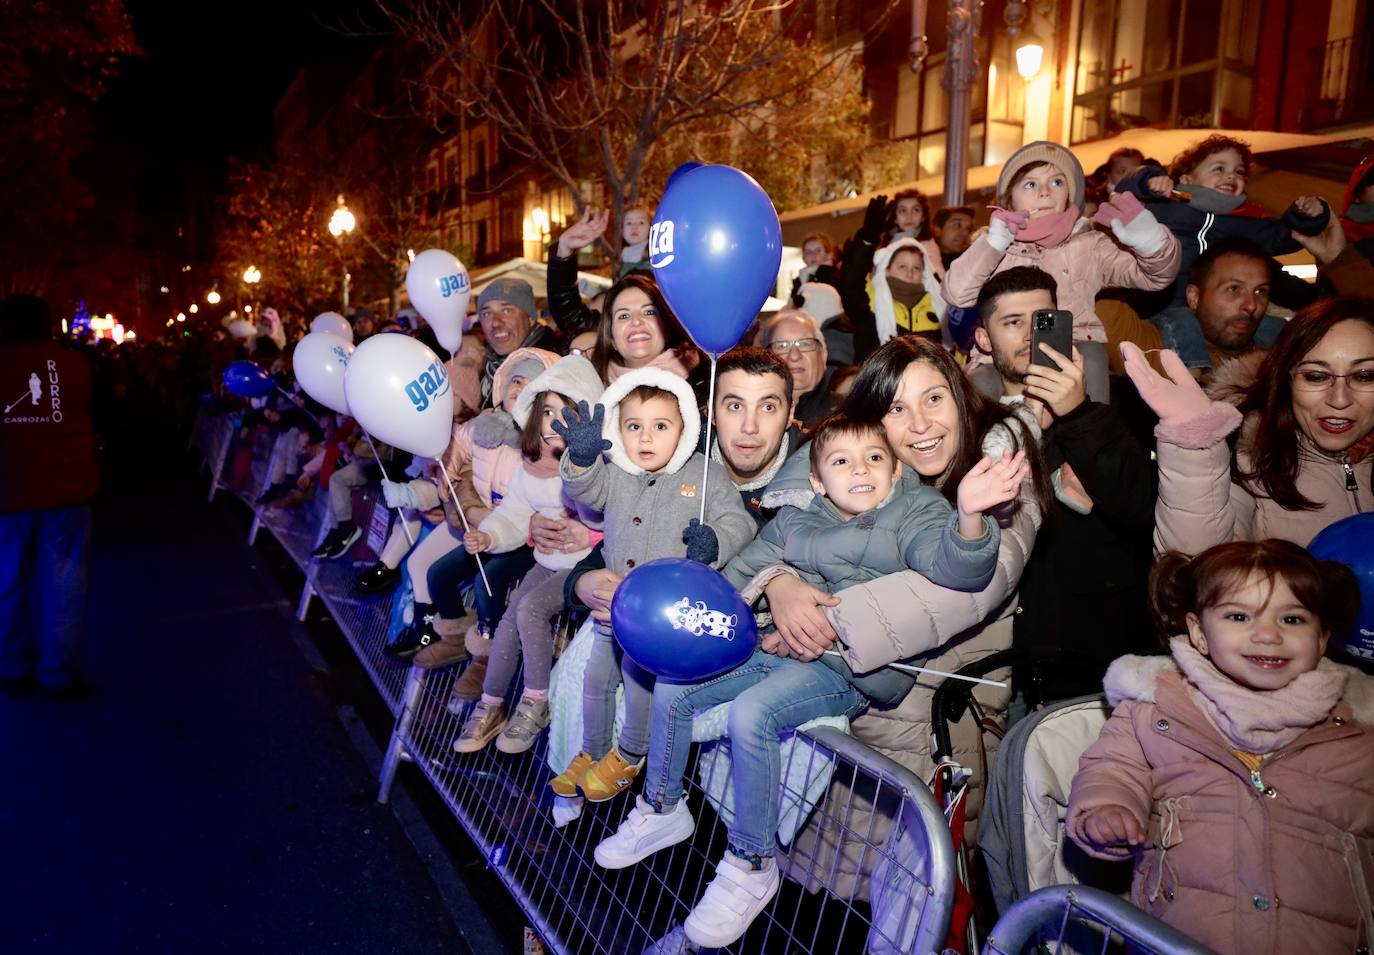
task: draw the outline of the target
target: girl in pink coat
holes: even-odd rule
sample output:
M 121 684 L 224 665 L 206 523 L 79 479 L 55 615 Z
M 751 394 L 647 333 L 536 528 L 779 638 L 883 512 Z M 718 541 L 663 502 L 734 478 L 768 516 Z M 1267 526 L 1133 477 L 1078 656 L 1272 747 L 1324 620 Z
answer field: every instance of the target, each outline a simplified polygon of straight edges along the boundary
M 1151 575 L 1151 600 L 1159 622 L 1173 634 L 1169 657 L 1123 657 L 1111 666 L 1104 682 L 1113 713 L 1095 744 L 1082 756 L 1072 787 L 1066 824 L 1072 840 L 1094 857 L 1109 859 L 1135 858 L 1132 903 L 1221 953 L 1352 953 L 1374 947 L 1374 680 L 1322 657 L 1330 635 L 1353 627 L 1360 599 L 1353 574 L 1342 564 L 1317 560 L 1291 541 L 1267 540 L 1222 544 L 1192 558 L 1176 553 L 1162 555 Z

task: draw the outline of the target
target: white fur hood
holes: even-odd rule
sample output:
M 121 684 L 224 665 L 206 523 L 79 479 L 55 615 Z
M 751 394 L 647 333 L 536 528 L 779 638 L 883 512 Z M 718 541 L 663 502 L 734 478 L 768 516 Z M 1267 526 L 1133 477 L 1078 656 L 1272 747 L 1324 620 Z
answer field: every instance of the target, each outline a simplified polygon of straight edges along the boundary
M 585 357 L 578 355 L 568 355 L 560 358 L 527 384 L 517 400 L 513 415 L 517 426 L 523 428 L 527 422 L 534 399 L 542 392 L 551 391 L 562 395 L 575 405 L 580 401 L 586 401 L 592 407 L 598 402 L 605 388 L 593 365 Z
M 620 404 L 629 393 L 640 386 L 648 385 L 673 394 L 677 399 L 684 426 L 676 450 L 665 469 L 666 473 L 676 473 L 696 451 L 700 439 L 701 419 L 693 390 L 684 378 L 663 369 L 648 367 L 626 372 L 604 390 L 600 402 L 606 409 L 603 437 L 612 444 L 608 454 L 612 463 L 627 473 L 636 475 L 644 473 L 644 469 L 633 463 L 626 453 L 620 435 Z

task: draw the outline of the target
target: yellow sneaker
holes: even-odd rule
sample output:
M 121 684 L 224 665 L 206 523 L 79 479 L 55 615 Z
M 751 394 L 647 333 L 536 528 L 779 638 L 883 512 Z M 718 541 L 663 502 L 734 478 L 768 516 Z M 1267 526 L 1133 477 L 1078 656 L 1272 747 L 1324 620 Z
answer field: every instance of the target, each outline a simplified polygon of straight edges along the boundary
M 595 762 L 588 752 L 583 751 L 577 754 L 562 773 L 550 781 L 550 787 L 557 795 L 565 797 L 574 797 L 578 795 L 578 782 L 587 771 L 592 767 Z
M 642 758 L 632 765 L 624 759 L 617 748 L 613 747 L 602 759 L 588 769 L 579 782 L 579 786 L 588 801 L 595 803 L 609 800 L 629 788 L 645 766 L 645 759 Z

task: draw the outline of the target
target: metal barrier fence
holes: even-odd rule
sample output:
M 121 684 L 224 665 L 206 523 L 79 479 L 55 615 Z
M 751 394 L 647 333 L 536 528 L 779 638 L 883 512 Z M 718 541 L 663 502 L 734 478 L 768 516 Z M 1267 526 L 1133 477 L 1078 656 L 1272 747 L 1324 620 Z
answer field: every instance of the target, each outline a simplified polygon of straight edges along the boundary
M 698 822 L 694 837 L 623 871 L 601 870 L 592 859 L 593 847 L 616 829 L 633 805 L 631 794 L 584 808 L 580 817 L 560 828 L 554 823 L 546 762 L 547 733 L 526 754 L 506 755 L 492 748 L 462 756 L 452 750 L 466 711 L 446 705 L 461 667 L 430 671 L 392 665 L 383 654 L 391 612 L 389 595 L 359 599 L 348 595 L 360 565 L 310 558 L 328 528 L 327 495 L 289 511 L 255 506 L 269 468 L 263 435 L 238 436 L 238 416 L 200 413 L 192 437 L 211 469 L 211 498 L 223 485 L 235 443 L 254 440 L 253 480 L 236 492 L 255 509 L 250 538 L 265 526 L 307 575 L 298 611 L 303 619 L 311 598 L 319 596 L 398 720 L 382 772 L 380 799 L 385 802 L 399 760 L 410 759 L 437 790 L 520 905 L 545 943 L 555 952 L 603 955 L 644 952 L 665 955 L 697 951 L 684 937 L 680 924 L 702 893 L 725 849 L 726 830 L 706 795 L 726 787 L 728 759 L 702 764 L 699 750 L 689 766 L 686 799 Z M 807 823 L 787 854 L 778 858 L 786 878 L 776 898 L 740 941 L 722 952 L 790 954 L 811 952 L 934 953 L 942 950 L 953 902 L 955 857 L 944 815 L 926 785 L 908 770 L 835 729 L 819 728 L 804 735 L 810 745 L 793 747 L 780 798 L 801 808 Z M 788 786 L 793 776 L 811 779 L 828 774 L 829 782 L 808 817 L 804 812 L 817 798 Z
M 1084 886 L 1052 886 L 1034 892 L 1014 904 L 999 919 L 983 949 L 983 955 L 1021 955 L 1025 951 L 1080 952 L 1126 952 L 1153 955 L 1216 955 L 1212 951 L 1110 893 Z

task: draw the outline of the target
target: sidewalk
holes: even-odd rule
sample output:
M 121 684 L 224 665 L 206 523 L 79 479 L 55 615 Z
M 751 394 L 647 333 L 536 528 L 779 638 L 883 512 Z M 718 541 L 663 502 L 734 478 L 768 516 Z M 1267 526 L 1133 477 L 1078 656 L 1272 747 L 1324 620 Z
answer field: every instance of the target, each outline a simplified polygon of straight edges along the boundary
M 308 637 L 293 616 L 293 600 L 281 591 L 226 506 L 205 506 L 201 482 L 180 479 L 178 462 L 170 459 L 137 469 L 150 480 L 107 489 L 97 505 L 85 667 L 95 690 L 85 702 L 59 704 L 39 695 L 0 703 L 0 952 L 268 952 L 467 953 L 429 874 L 389 808 L 374 803 L 377 785 L 325 692 L 325 681 L 300 650 Z

